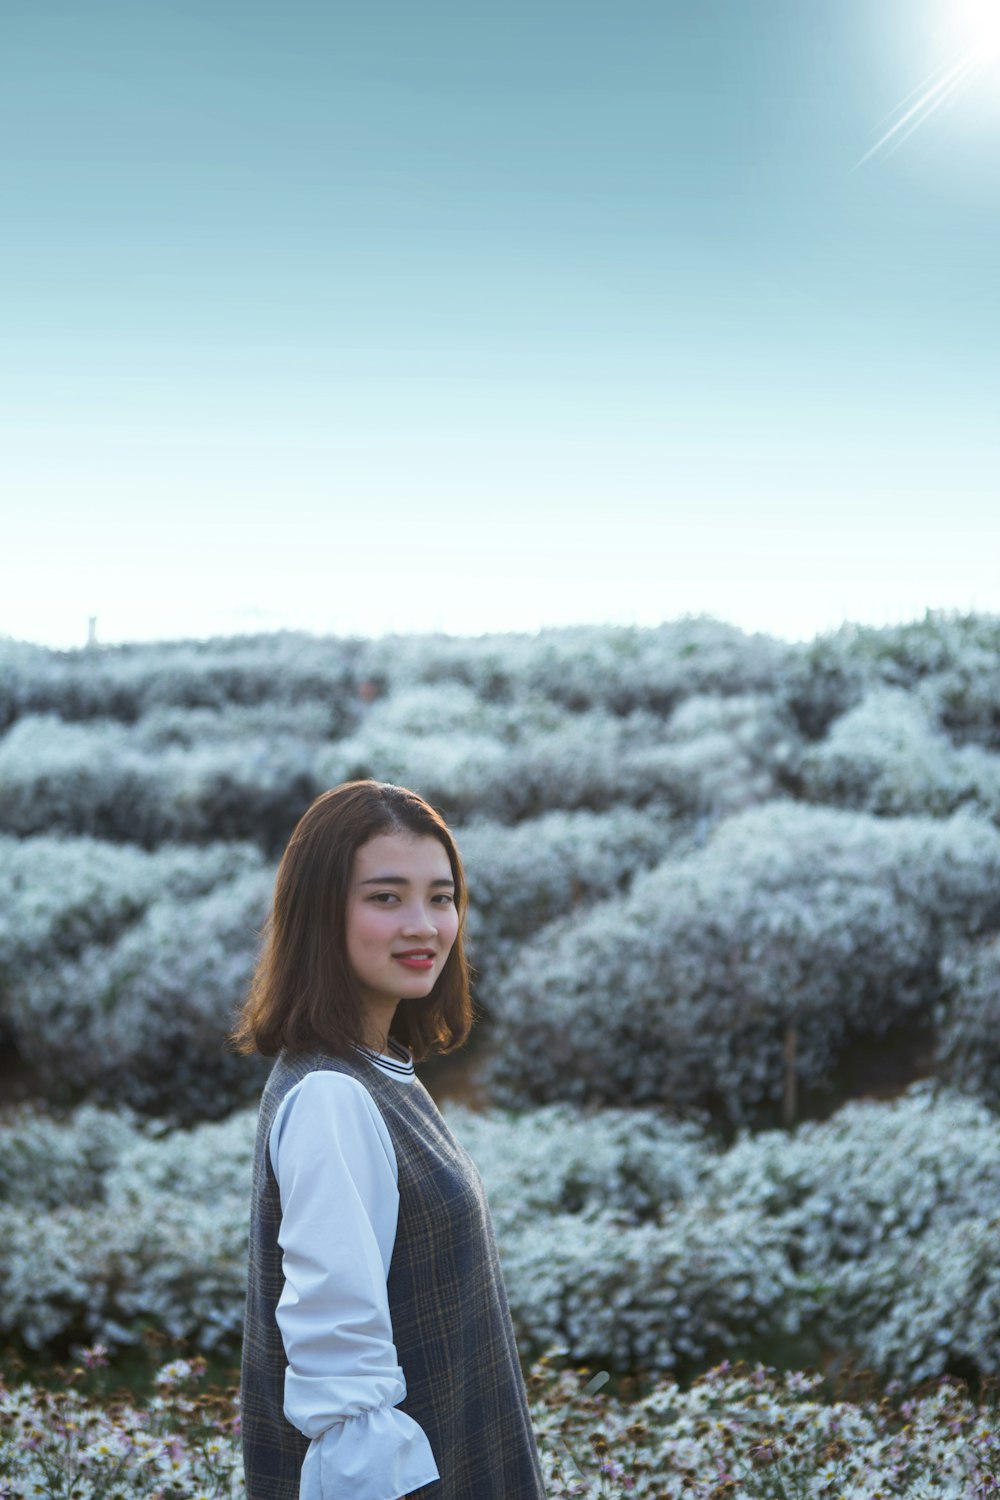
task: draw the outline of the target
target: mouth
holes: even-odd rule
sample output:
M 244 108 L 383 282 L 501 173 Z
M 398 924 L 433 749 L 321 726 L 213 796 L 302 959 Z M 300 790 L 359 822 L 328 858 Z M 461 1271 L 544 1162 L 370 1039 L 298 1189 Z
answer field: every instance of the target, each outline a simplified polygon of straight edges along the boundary
M 409 969 L 420 972 L 426 972 L 433 968 L 435 954 L 429 949 L 418 949 L 401 952 L 393 955 L 394 959 Z

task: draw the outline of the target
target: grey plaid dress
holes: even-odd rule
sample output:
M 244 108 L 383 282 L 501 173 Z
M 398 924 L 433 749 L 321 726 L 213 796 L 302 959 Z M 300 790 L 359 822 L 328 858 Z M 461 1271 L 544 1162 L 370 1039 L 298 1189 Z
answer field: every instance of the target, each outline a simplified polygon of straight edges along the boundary
M 288 1091 L 311 1071 L 324 1068 L 352 1075 L 369 1091 L 385 1122 L 397 1157 L 399 1212 L 387 1287 L 394 1342 L 408 1392 L 398 1407 L 420 1424 L 430 1444 L 441 1478 L 411 1493 L 414 1500 L 544 1500 L 545 1494 L 487 1198 L 476 1165 L 453 1137 L 427 1091 L 416 1077 L 401 1085 L 359 1053 L 349 1060 L 320 1054 L 294 1058 L 280 1054 L 262 1096 L 255 1152 L 247 1303 L 242 1366 L 242 1434 L 248 1500 L 298 1500 L 300 1470 L 309 1442 L 283 1418 L 285 1353 L 275 1314 L 284 1281 L 278 1236 L 281 1214 L 279 1194 L 268 1152 L 269 1133 L 277 1108 Z

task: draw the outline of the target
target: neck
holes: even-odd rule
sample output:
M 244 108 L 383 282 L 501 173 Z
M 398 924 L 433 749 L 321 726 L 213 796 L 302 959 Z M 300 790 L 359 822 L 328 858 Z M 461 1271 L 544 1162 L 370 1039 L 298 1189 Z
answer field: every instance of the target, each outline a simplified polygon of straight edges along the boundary
M 383 1004 L 368 1003 L 363 1040 L 365 1046 L 377 1053 L 388 1053 L 389 1049 L 388 1040 L 389 1032 L 398 1002 Z

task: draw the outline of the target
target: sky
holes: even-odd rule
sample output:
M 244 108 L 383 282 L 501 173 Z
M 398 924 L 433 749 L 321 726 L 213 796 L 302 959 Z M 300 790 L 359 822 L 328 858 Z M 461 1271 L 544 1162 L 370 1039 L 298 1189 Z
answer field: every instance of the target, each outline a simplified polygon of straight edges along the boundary
M 500 7 L 431 0 L 283 0 L 4 0 L 0 10 L 0 275 L 0 634 L 62 647 L 84 644 L 92 616 L 99 641 L 176 638 L 289 627 L 363 635 L 435 629 L 458 634 L 604 621 L 647 624 L 699 612 L 796 640 L 854 621 L 919 619 L 926 609 L 1000 611 L 1000 29 L 997 0 L 512 0 Z

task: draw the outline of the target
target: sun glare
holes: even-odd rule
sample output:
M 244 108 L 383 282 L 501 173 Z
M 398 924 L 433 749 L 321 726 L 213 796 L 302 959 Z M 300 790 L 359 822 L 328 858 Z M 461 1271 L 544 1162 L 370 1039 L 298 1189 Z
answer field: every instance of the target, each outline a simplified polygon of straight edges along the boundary
M 949 9 L 953 17 L 956 34 L 956 44 L 973 49 L 983 58 L 990 60 L 1000 55 L 1000 0 L 950 0 Z
M 986 69 L 1000 61 L 1000 0 L 946 0 L 947 42 L 954 51 L 922 83 L 900 102 L 887 118 L 891 122 L 872 146 L 855 165 L 855 170 L 879 154 L 892 154 L 922 125 L 943 106 L 952 104 Z

